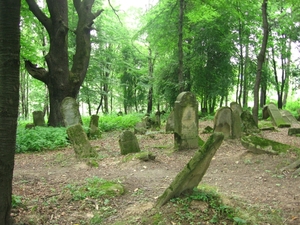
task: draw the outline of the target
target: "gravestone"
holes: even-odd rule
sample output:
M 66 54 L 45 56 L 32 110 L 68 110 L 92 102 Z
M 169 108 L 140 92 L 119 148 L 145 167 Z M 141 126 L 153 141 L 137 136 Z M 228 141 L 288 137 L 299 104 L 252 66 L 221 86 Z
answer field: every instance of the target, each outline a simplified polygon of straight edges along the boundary
M 241 113 L 242 115 L 243 110 L 241 106 L 237 103 L 235 102 L 231 102 L 230 105 L 230 109 L 231 107 L 232 111 L 236 111 L 240 117 Z
M 232 123 L 233 125 L 232 116 L 232 111 L 230 107 L 222 107 L 217 110 L 217 111 L 214 118 L 214 132 L 222 132 L 224 135 L 224 139 L 232 137 Z
M 248 134 L 247 135 L 255 133 L 259 133 L 260 131 L 254 120 L 253 115 L 248 111 L 243 111 L 242 115 L 241 113 L 242 127 L 242 131 L 246 133 L 244 134 Z
M 35 126 L 45 126 L 44 113 L 41 111 L 35 111 L 31 114 L 33 114 L 33 122 Z
M 82 124 L 74 124 L 76 125 L 69 126 L 67 129 L 67 134 L 76 154 L 77 157 L 80 158 L 84 158 L 93 157 L 97 156 L 97 152 L 93 149 L 88 139 L 86 134 L 81 125 Z
M 176 197 L 185 192 L 192 191 L 196 187 L 197 187 L 200 182 L 205 174 L 209 166 L 211 161 L 217 150 L 220 146 L 225 136 L 221 133 L 213 133 L 208 139 L 205 143 L 204 146 L 200 148 L 186 165 L 177 175 L 173 181 L 170 185 L 158 199 L 155 205 L 156 207 L 160 207 L 167 203 L 171 198 Z
M 161 125 L 160 114 L 160 112 L 158 111 L 155 113 L 155 117 L 153 127 L 154 130 L 159 130 Z
M 292 126 L 299 126 L 299 123 L 295 117 L 287 110 L 280 110 L 280 112 L 282 116 L 287 123 L 291 123 Z
M 133 132 L 126 130 L 120 136 L 119 140 L 119 144 L 122 156 L 123 155 L 127 155 L 125 154 L 140 152 L 140 148 L 136 137 Z
M 143 120 L 142 122 L 139 122 L 135 125 L 134 130 L 134 134 L 139 134 L 143 135 L 146 134 L 147 131 L 146 124 Z
M 174 131 L 174 111 L 171 111 L 167 119 L 166 126 L 166 133 L 173 133 Z
M 100 137 L 100 131 L 98 126 L 99 122 L 99 116 L 97 115 L 92 115 L 90 119 L 89 129 L 88 133 L 88 137 L 91 139 L 96 139 Z
M 278 108 L 275 104 L 271 103 L 267 105 L 267 108 L 268 112 L 272 119 L 273 124 L 278 127 L 280 128 L 285 127 L 291 127 L 291 123 L 285 120 L 282 116 Z
M 79 106 L 75 99 L 70 97 L 67 97 L 62 101 L 61 106 L 61 112 L 63 116 L 65 126 L 68 127 L 77 124 L 82 124 L 82 122 L 79 110 Z
M 179 150 L 187 149 L 191 149 L 198 148 L 198 103 L 195 96 L 190 92 L 181 92 L 178 96 L 175 102 L 174 111 L 174 132 L 175 148 Z

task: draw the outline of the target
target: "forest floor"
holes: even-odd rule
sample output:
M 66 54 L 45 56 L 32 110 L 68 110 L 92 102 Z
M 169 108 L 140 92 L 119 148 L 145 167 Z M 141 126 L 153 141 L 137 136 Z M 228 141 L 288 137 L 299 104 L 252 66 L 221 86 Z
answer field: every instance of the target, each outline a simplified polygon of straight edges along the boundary
M 141 150 L 156 154 L 156 159 L 147 162 L 136 159 L 124 161 L 124 156 L 120 155 L 118 140 L 120 132 L 102 133 L 102 138 L 91 142 L 103 157 L 98 160 L 99 167 L 91 167 L 84 162 L 76 160 L 74 150 L 70 147 L 53 151 L 48 151 L 40 153 L 16 154 L 13 187 L 13 194 L 21 197 L 23 203 L 11 211 L 16 224 L 104 224 L 233 224 L 235 223 L 207 220 L 201 220 L 200 217 L 190 220 L 185 216 L 175 212 L 170 212 L 170 205 L 163 206 L 159 215 L 162 220 L 164 215 L 174 213 L 165 223 L 154 221 L 150 223 L 145 221 L 142 217 L 147 217 L 156 200 L 169 185 L 177 174 L 191 158 L 196 150 L 190 150 L 173 152 L 173 134 L 157 133 L 137 135 Z M 239 140 L 225 140 L 213 158 L 207 172 L 200 183 L 212 187 L 226 199 L 226 204 L 242 210 L 249 220 L 248 224 L 300 224 L 300 177 L 295 177 L 288 173 L 283 173 L 279 170 L 297 159 L 297 155 L 293 151 L 283 155 L 255 155 L 248 152 L 241 144 Z M 95 176 L 119 182 L 125 187 L 125 194 L 111 199 L 97 200 L 87 199 L 75 202 L 66 190 L 68 185 L 82 184 L 86 182 L 86 178 L 91 178 Z M 300 148 L 300 138 L 287 136 L 287 128 L 282 128 L 275 131 L 263 131 L 263 137 L 295 146 Z M 200 121 L 199 126 L 199 135 L 205 141 L 210 135 L 200 132 L 207 126 L 213 126 L 212 121 Z M 199 205 L 187 209 L 191 212 L 204 206 Z M 246 224 L 242 222 L 234 224 Z

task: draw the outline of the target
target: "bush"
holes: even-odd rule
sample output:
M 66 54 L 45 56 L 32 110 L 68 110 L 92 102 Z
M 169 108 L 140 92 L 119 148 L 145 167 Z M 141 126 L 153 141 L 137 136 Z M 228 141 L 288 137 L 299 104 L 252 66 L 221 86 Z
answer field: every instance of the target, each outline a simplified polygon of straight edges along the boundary
M 66 128 L 61 127 L 57 128 L 51 127 L 36 127 L 33 129 L 25 129 L 21 127 L 18 127 L 17 134 L 17 141 L 16 152 L 19 153 L 38 151 L 42 151 L 48 149 L 52 150 L 60 147 L 64 147 L 68 145 L 66 130 Z

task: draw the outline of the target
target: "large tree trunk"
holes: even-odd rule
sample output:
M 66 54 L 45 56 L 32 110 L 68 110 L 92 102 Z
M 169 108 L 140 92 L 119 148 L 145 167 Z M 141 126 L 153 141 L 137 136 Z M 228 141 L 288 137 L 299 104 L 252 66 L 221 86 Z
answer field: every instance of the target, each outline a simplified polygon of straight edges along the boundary
M 12 224 L 11 212 L 12 194 L 12 184 L 14 164 L 14 158 L 16 143 L 16 133 L 18 113 L 19 97 L 19 75 L 20 39 L 20 32 L 19 28 L 20 16 L 20 0 L 1 0 L 0 3 L 0 224 L 7 225 Z
M 263 0 L 262 7 L 263 27 L 263 40 L 260 52 L 258 56 L 257 63 L 257 71 L 254 89 L 254 99 L 253 116 L 255 123 L 258 124 L 258 118 L 259 100 L 259 90 L 261 79 L 262 70 L 263 64 L 265 60 L 265 55 L 268 39 L 269 30 L 268 26 L 267 7 L 267 0 Z
M 89 62 L 91 47 L 90 36 L 90 32 L 93 21 L 103 10 L 99 11 L 94 14 L 90 11 L 95 0 L 73 0 L 73 3 L 78 15 L 78 24 L 75 32 L 76 36 L 76 51 L 74 56 L 71 70 L 69 70 L 68 42 L 68 7 L 67 0 L 53 1 L 47 0 L 50 17 L 47 17 L 40 9 L 35 1 L 36 0 L 26 0 L 29 6 L 29 8 L 47 30 L 50 40 L 50 48 L 48 53 L 45 58 L 48 66 L 48 71 L 42 68 L 38 68 L 30 62 L 26 60 L 26 68 L 33 77 L 45 83 L 49 90 L 50 112 L 48 121 L 48 125 L 53 126 L 63 126 L 63 118 L 60 109 L 61 102 L 66 97 L 76 98 L 78 94 L 81 85 L 86 75 L 87 69 Z

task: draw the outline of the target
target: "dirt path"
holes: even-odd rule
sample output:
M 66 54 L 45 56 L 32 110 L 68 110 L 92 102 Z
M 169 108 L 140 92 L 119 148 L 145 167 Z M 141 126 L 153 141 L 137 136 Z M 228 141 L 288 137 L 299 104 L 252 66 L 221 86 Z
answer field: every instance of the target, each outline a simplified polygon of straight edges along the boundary
M 13 193 L 23 197 L 26 207 L 12 210 L 17 224 L 85 224 L 93 216 L 91 208 L 87 206 L 79 205 L 63 192 L 68 184 L 83 183 L 86 178 L 96 176 L 106 179 L 112 179 L 120 181 L 126 187 L 126 192 L 123 196 L 111 199 L 111 206 L 113 210 L 103 224 L 111 224 L 116 221 L 120 221 L 124 218 L 137 216 L 146 210 L 151 208 L 157 197 L 162 194 L 164 190 L 192 156 L 195 150 L 176 152 L 172 154 L 173 134 L 157 134 L 142 136 L 138 136 L 141 149 L 156 153 L 156 160 L 145 162 L 138 160 L 123 162 L 124 157 L 119 154 L 118 138 L 119 132 L 113 132 L 108 134 L 104 134 L 101 140 L 91 142 L 103 157 L 98 168 L 90 167 L 85 163 L 76 161 L 72 148 L 67 148 L 59 151 L 34 154 L 22 154 L 16 155 L 13 188 Z M 231 198 L 241 199 L 246 204 L 259 205 L 261 209 L 281 210 L 284 220 L 281 224 L 300 224 L 300 178 L 295 178 L 288 174 L 284 174 L 279 171 L 281 167 L 285 166 L 296 159 L 296 155 L 292 153 L 280 156 L 264 155 L 255 155 L 248 153 L 238 140 L 228 140 L 223 142 L 212 161 L 210 166 L 202 182 L 217 188 L 219 192 Z M 287 136 L 287 129 L 281 129 L 277 131 L 264 131 L 263 135 L 267 138 L 300 147 L 300 138 Z M 200 131 L 208 125 L 212 126 L 212 122 L 200 122 Z M 210 135 L 200 134 L 201 138 L 206 139 Z

